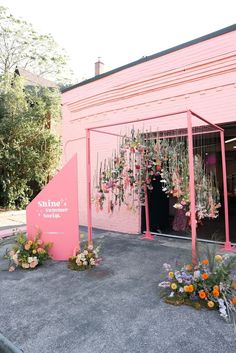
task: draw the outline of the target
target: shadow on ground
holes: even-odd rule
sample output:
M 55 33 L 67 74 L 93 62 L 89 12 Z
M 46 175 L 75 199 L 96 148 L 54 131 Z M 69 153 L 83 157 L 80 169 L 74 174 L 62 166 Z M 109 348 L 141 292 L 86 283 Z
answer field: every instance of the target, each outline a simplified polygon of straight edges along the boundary
M 201 310 L 197 311 L 190 307 L 177 307 L 165 305 L 159 296 L 158 282 L 162 280 L 163 273 L 162 268 L 162 263 L 186 262 L 190 260 L 190 243 L 184 240 L 178 241 L 164 238 L 157 238 L 152 242 L 140 241 L 139 236 L 100 232 L 96 238 L 96 243 L 102 242 L 102 264 L 94 270 L 81 272 L 76 272 L 68 270 L 65 262 L 50 262 L 44 266 L 33 271 L 18 270 L 13 273 L 9 273 L 6 268 L 6 263 L 0 260 L 0 284 L 0 320 L 2 333 L 26 353 L 139 353 L 143 352 L 152 353 L 156 352 L 167 353 L 233 352 L 236 345 L 236 337 L 231 325 L 225 323 L 219 316 L 218 312 Z M 1 255 L 8 245 L 2 242 Z

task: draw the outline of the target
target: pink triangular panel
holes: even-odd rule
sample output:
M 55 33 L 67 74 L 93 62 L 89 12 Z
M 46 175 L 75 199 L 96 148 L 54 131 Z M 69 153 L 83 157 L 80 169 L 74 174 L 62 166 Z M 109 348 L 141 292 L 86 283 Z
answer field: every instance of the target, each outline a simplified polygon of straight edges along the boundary
M 38 229 L 40 229 L 42 233 L 41 238 L 44 242 L 52 242 L 53 246 L 50 252 L 54 260 L 66 260 L 73 254 L 73 250 L 78 246 L 78 228 L 79 224 L 78 213 L 78 201 L 77 192 L 78 188 L 77 167 L 77 155 L 75 155 L 58 173 L 49 183 L 32 201 L 27 207 L 26 211 L 27 223 L 27 229 L 28 237 L 31 238 L 35 235 Z

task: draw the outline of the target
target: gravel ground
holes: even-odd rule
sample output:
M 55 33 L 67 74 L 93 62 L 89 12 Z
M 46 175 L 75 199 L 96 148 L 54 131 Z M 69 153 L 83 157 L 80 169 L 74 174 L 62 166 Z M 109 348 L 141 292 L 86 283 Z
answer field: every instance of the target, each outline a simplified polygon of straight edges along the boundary
M 217 311 L 198 310 L 185 306 L 177 307 L 165 304 L 159 297 L 158 282 L 162 280 L 162 266 L 163 262 L 188 261 L 191 255 L 189 242 L 158 237 L 152 242 L 140 240 L 138 236 L 106 232 L 99 232 L 96 237 L 96 243 L 102 242 L 102 253 L 103 261 L 99 267 L 90 271 L 78 272 L 68 270 L 65 262 L 49 262 L 44 266 L 33 271 L 18 270 L 12 273 L 7 272 L 7 262 L 0 259 L 0 332 L 26 353 L 139 353 L 143 352 L 152 353 L 156 352 L 167 353 L 207 353 L 233 353 L 236 348 L 236 336 L 232 326 L 221 319 Z M 0 257 L 2 255 L 12 239 L 5 239 L 0 245 Z

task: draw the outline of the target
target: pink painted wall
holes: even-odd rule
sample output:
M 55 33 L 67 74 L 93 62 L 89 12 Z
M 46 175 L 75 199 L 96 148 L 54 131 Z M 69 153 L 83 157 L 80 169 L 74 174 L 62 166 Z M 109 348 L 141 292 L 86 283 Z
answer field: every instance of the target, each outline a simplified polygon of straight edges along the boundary
M 63 94 L 63 131 L 64 163 L 77 151 L 78 152 L 79 166 L 79 186 L 80 218 L 81 224 L 86 225 L 86 190 L 85 139 L 85 128 L 119 121 L 120 122 L 135 118 L 141 118 L 154 116 L 169 112 L 190 109 L 215 123 L 236 121 L 236 31 L 233 31 L 191 46 L 134 66 L 95 81 L 70 90 Z M 123 208 L 111 216 L 104 213 L 96 214 L 93 209 L 93 225 L 100 228 L 135 233 L 140 232 L 140 213 L 127 215 L 127 210 Z M 100 159 L 111 154 L 117 143 L 116 138 L 112 138 L 107 135 L 92 133 L 92 169 L 96 168 L 97 151 Z M 170 128 L 175 128 L 177 122 L 172 119 L 165 119 Z M 121 128 L 117 127 L 116 131 L 119 133 Z

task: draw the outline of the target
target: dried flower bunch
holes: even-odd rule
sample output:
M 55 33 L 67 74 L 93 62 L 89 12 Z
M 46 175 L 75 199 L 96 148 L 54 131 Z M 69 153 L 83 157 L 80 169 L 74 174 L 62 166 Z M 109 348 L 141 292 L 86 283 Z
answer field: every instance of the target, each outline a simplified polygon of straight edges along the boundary
M 186 140 L 160 138 L 158 133 L 134 131 L 134 128 L 129 136 L 125 136 L 120 142 L 119 150 L 108 161 L 106 160 L 101 164 L 96 177 L 96 191 L 94 197 L 95 206 L 97 211 L 104 209 L 104 203 L 107 199 L 108 207 L 108 213 L 113 212 L 115 206 L 120 206 L 125 203 L 129 210 L 136 210 L 138 206 L 144 202 L 145 187 L 149 190 L 153 189 L 152 183 L 156 179 L 157 175 L 161 176 L 162 189 L 167 195 L 175 198 L 175 202 L 174 207 L 185 211 L 186 216 L 190 216 L 189 177 L 188 151 Z M 220 196 L 217 183 L 216 176 L 213 172 L 207 172 L 205 164 L 201 156 L 197 153 L 194 158 L 196 201 L 196 220 L 199 221 L 204 218 L 217 218 L 220 206 Z
M 185 304 L 191 305 L 198 309 L 202 307 L 205 307 L 209 309 L 217 309 L 222 317 L 228 321 L 234 321 L 236 312 L 236 278 L 230 273 L 236 262 L 236 256 L 230 256 L 226 254 L 224 255 L 215 255 L 214 258 L 204 259 L 195 266 L 188 264 L 178 270 L 173 269 L 169 264 L 162 265 L 167 273 L 167 279 L 159 284 L 162 289 L 162 294 L 167 303 L 176 305 Z
M 83 271 L 81 270 L 91 269 L 98 265 L 101 260 L 98 256 L 100 250 L 100 246 L 97 246 L 95 249 L 92 244 L 84 247 L 84 250 L 80 250 L 76 251 L 75 255 L 70 257 L 69 259 L 68 268 L 72 270 L 78 270 Z
M 49 250 L 52 246 L 52 243 L 44 243 L 40 238 L 40 232 L 32 239 L 28 239 L 24 233 L 19 233 L 16 239 L 16 243 L 13 246 L 11 250 L 7 250 L 4 257 L 9 260 L 9 271 L 12 272 L 19 266 L 24 269 L 33 269 L 39 265 L 42 265 L 46 260 L 50 258 L 49 254 Z

